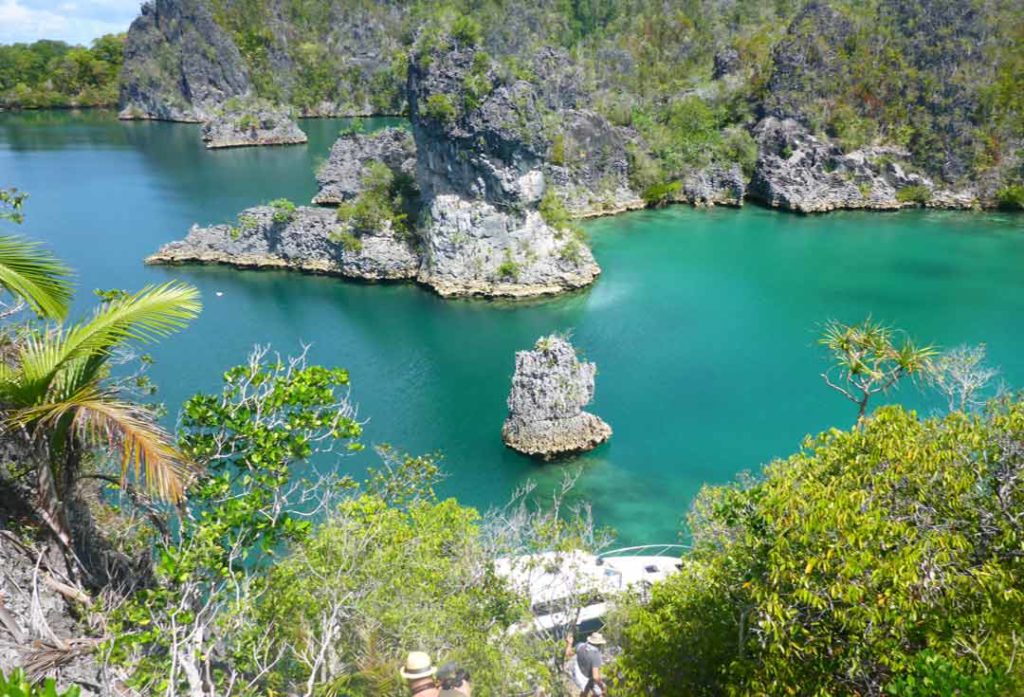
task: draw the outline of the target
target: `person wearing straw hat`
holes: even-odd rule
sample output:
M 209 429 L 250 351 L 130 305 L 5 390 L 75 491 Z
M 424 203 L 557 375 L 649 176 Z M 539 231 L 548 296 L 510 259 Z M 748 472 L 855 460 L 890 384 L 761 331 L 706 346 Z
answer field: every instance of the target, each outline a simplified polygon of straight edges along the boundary
M 573 636 L 571 631 L 566 639 L 566 657 L 567 661 L 575 653 L 575 659 L 571 663 L 573 680 L 577 687 L 581 689 L 580 697 L 600 696 L 606 694 L 606 687 L 600 669 L 603 663 L 601 649 L 607 642 L 600 632 L 595 632 L 589 635 L 585 641 L 573 648 Z
M 406 680 L 411 695 L 416 695 L 420 697 L 439 697 L 439 692 L 434 679 L 436 670 L 427 652 L 413 651 L 408 654 L 405 664 L 400 670 L 401 677 Z

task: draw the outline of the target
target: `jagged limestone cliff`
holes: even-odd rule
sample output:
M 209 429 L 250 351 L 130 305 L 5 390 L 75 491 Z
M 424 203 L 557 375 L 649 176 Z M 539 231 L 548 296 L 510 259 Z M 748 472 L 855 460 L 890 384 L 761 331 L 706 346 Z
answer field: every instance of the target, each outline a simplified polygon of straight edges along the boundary
M 146 7 L 129 34 L 122 102 L 127 115 L 200 120 L 217 101 L 250 93 L 295 106 L 303 114 L 393 113 L 407 108 L 406 78 L 413 49 L 475 48 L 487 52 L 504 80 L 530 83 L 548 142 L 536 151 L 548 185 L 575 216 L 595 215 L 636 207 L 643 202 L 741 203 L 758 161 L 770 165 L 766 143 L 751 136 L 767 131 L 762 119 L 794 120 L 822 145 L 844 157 L 882 147 L 898 154 L 902 172 L 931 180 L 935 205 L 991 205 L 1008 189 L 1023 182 L 1024 105 L 1020 99 L 1024 12 L 1018 2 L 964 3 L 953 0 L 815 0 L 805 3 L 699 0 L 674 13 L 655 0 L 641 0 L 628 6 L 541 3 L 537 0 L 481 6 L 464 0 L 441 3 L 337 3 L 315 0 L 298 5 L 280 0 L 160 0 Z M 892 201 L 879 190 L 859 197 L 846 194 L 796 209 L 819 210 Z M 800 198 L 764 193 L 764 183 L 776 176 L 763 166 L 751 195 L 764 199 Z M 834 191 L 831 172 L 806 190 Z M 795 178 L 821 176 L 814 167 Z
M 471 48 L 444 51 L 425 49 L 410 66 L 408 95 L 417 155 L 417 180 L 423 199 L 420 233 L 424 257 L 418 279 L 443 295 L 529 296 L 556 293 L 589 285 L 600 271 L 589 249 L 568 231 L 551 226 L 539 208 L 548 185 L 544 170 L 544 154 L 548 147 L 535 91 L 528 81 L 503 77 L 487 54 Z

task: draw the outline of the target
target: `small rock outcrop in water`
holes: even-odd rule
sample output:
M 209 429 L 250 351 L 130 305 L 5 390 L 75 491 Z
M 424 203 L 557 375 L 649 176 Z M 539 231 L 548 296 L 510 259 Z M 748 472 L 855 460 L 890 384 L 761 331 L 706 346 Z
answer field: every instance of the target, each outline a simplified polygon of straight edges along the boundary
M 397 280 L 415 277 L 419 264 L 419 258 L 413 242 L 403 235 L 393 232 L 387 223 L 382 230 L 355 235 L 338 220 L 335 210 L 301 206 L 292 211 L 271 205 L 246 209 L 239 216 L 237 225 L 194 226 L 184 240 L 167 244 L 145 261 L 150 264 L 211 263 L 250 268 L 284 268 L 370 280 Z
M 572 345 L 565 339 L 552 335 L 538 340 L 533 350 L 517 352 L 515 371 L 508 401 L 509 413 L 502 430 L 502 438 L 508 446 L 526 455 L 548 459 L 565 454 L 590 450 L 607 440 L 612 434 L 611 428 L 600 418 L 582 410 L 593 399 L 596 364 L 579 360 Z
M 394 172 L 414 178 L 416 166 L 416 147 L 411 133 L 405 129 L 387 128 L 374 133 L 343 135 L 333 145 L 328 159 L 319 169 L 316 176 L 319 190 L 312 202 L 320 204 L 338 204 L 356 198 L 363 190 L 363 182 L 367 166 L 372 162 L 381 162 Z
M 258 100 L 230 100 L 221 107 L 215 110 L 214 115 L 204 123 L 202 130 L 202 139 L 208 149 L 269 145 L 289 145 L 306 143 L 308 139 L 306 135 L 292 118 L 289 110 L 284 107 L 274 106 Z
M 567 231 L 553 228 L 538 208 L 546 190 L 543 153 L 548 149 L 533 87 L 527 81 L 503 81 L 484 52 L 457 50 L 418 56 L 409 69 L 410 111 L 417 151 L 417 180 L 422 196 L 425 221 L 420 231 L 424 257 L 418 279 L 444 296 L 475 295 L 518 297 L 559 293 L 591 284 L 600 271 L 588 247 Z

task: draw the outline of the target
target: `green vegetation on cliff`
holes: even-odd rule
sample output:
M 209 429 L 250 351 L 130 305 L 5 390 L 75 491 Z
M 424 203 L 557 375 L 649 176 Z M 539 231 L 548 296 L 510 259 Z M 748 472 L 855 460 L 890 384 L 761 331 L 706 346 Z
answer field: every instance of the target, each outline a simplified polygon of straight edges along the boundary
M 123 58 L 124 35 L 105 35 L 93 41 L 91 48 L 72 46 L 60 41 L 41 40 L 31 44 L 17 44 L 0 46 L 0 106 L 8 108 L 99 107 L 115 107 L 118 99 L 118 81 Z

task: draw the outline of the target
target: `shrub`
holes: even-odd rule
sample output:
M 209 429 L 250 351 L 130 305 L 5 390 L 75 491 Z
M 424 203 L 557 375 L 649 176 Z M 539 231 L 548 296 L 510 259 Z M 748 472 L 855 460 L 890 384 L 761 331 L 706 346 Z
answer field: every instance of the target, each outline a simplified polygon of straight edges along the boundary
M 897 200 L 902 203 L 915 203 L 921 205 L 927 204 L 931 197 L 931 191 L 927 186 L 921 185 L 913 185 L 904 187 L 897 191 L 896 196 Z
M 570 215 L 564 204 L 555 192 L 553 188 L 548 188 L 538 205 L 538 209 L 547 224 L 557 230 L 560 230 L 572 227 L 573 223 Z
M 756 141 L 744 128 L 731 128 L 724 131 L 722 143 L 720 147 L 722 156 L 725 160 L 735 162 L 739 164 L 744 174 L 749 178 L 753 175 L 756 164 L 758 153 Z
M 1000 208 L 1006 210 L 1024 210 L 1024 184 L 1016 184 L 1014 185 L 1008 185 L 999 190 L 997 194 L 997 201 Z
M 505 249 L 505 257 L 502 263 L 497 267 L 496 274 L 500 279 L 516 281 L 520 278 L 521 265 L 513 260 L 509 249 Z
M 582 260 L 582 244 L 576 239 L 571 239 L 560 249 L 559 254 L 560 258 L 566 261 L 576 264 L 580 263 Z
M 682 182 L 678 180 L 674 180 L 653 185 L 644 190 L 642 197 L 647 205 L 653 207 L 660 207 L 666 205 L 673 200 L 675 196 L 679 193 L 682 187 Z
M 58 690 L 55 681 L 51 678 L 47 678 L 40 684 L 29 683 L 22 669 L 16 669 L 7 677 L 0 671 L 0 694 L 4 697 L 79 697 L 81 689 L 77 686 L 72 686 L 65 690 Z
M 566 147 L 564 134 L 559 133 L 554 136 L 549 150 L 548 161 L 552 164 L 558 166 L 564 166 L 566 163 Z
M 680 573 L 654 588 L 649 605 L 627 609 L 621 667 L 629 687 L 666 694 L 949 694 L 942 685 L 974 686 L 958 694 L 985 695 L 1020 694 L 1024 680 L 1016 618 L 1024 617 L 1024 579 L 1018 570 L 1021 535 L 1016 522 L 1024 513 L 1024 489 L 1019 480 L 1024 461 L 1024 402 L 993 407 L 985 417 L 956 413 L 923 421 L 900 407 L 885 407 L 850 431 L 833 430 L 808 439 L 799 453 L 767 466 L 758 480 L 748 477 L 731 486 L 704 488 L 689 515 L 694 550 L 683 557 Z M 937 687 L 908 688 L 927 674 Z
M 442 94 L 433 94 L 428 97 L 424 105 L 422 112 L 424 117 L 434 120 L 446 125 L 454 122 L 458 116 L 458 112 L 452 99 L 449 95 L 441 93 Z
M 284 198 L 272 200 L 268 205 L 273 208 L 272 220 L 276 223 L 287 223 L 292 221 L 294 217 L 296 208 L 295 204 L 289 200 Z
M 329 239 L 333 242 L 341 245 L 345 251 L 356 253 L 361 251 L 363 247 L 362 241 L 357 236 L 346 230 L 336 230 L 330 235 Z
M 411 204 L 411 184 L 402 177 L 396 177 L 395 173 L 381 161 L 371 161 L 365 166 L 361 181 L 364 189 L 355 200 L 341 204 L 336 212 L 338 220 L 348 224 L 358 233 L 378 233 L 384 230 L 389 222 L 393 231 L 400 234 L 408 233 L 407 219 L 408 215 L 406 208 Z
M 480 23 L 468 15 L 461 14 L 455 18 L 452 25 L 451 34 L 453 39 L 462 47 L 473 47 L 480 43 L 483 37 L 483 31 Z
M 259 125 L 259 121 L 255 115 L 250 113 L 245 113 L 236 120 L 236 127 L 240 130 L 246 131 L 247 130 L 253 130 L 257 129 Z

